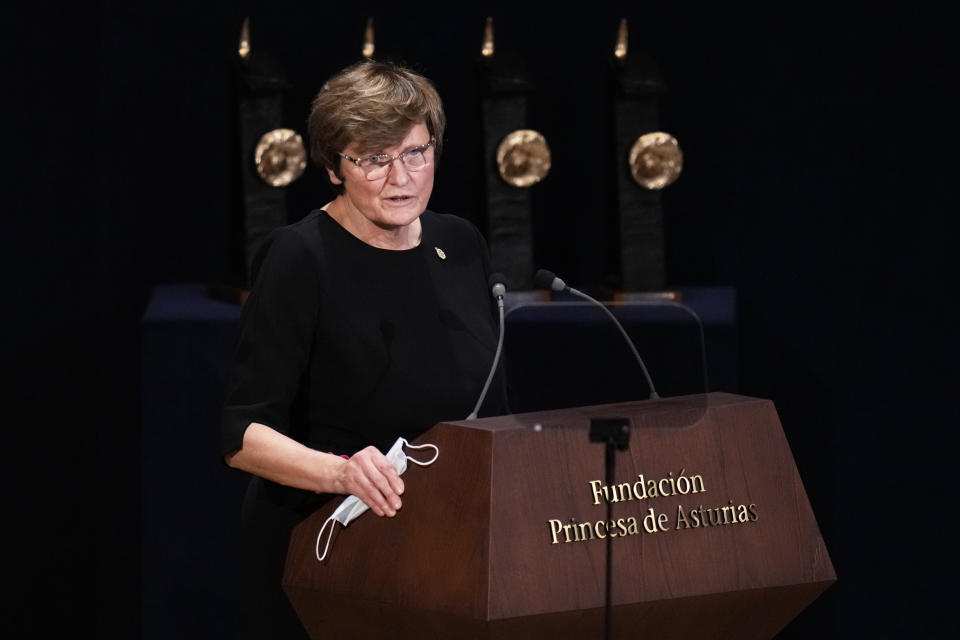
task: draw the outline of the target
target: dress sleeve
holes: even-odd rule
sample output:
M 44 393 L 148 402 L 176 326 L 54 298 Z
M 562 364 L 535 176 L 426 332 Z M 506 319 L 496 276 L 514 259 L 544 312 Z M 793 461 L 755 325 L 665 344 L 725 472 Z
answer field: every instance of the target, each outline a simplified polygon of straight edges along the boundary
M 221 423 L 220 445 L 222 455 L 241 449 L 245 430 L 253 422 L 264 424 L 284 434 L 290 434 L 290 410 L 308 364 L 317 326 L 320 291 L 319 248 L 310 246 L 305 238 L 294 229 L 284 228 L 274 232 L 265 248 L 266 254 L 254 279 L 254 285 L 245 305 Z

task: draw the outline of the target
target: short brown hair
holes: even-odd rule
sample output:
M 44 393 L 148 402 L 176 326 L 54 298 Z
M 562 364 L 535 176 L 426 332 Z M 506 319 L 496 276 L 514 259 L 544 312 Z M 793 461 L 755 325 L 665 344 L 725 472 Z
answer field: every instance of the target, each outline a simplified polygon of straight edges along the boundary
M 318 167 L 332 170 L 336 176 L 341 178 L 339 153 L 351 143 L 359 145 L 362 152 L 375 153 L 400 143 L 415 124 L 424 123 L 436 142 L 435 153 L 439 155 L 446 121 L 441 99 L 430 81 L 407 68 L 390 63 L 365 60 L 343 70 L 328 80 L 314 99 L 308 121 L 311 158 Z M 336 192 L 342 192 L 342 185 L 333 185 Z

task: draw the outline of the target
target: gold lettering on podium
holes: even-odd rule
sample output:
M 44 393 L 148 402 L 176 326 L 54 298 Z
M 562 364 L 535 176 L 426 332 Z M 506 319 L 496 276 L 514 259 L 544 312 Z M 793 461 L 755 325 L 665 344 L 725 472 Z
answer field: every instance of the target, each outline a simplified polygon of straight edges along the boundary
M 666 532 L 729 525 L 747 524 L 759 521 L 758 506 L 754 503 L 739 503 L 730 498 L 725 505 L 715 506 L 676 504 L 676 516 L 672 523 L 668 511 L 674 507 L 663 510 L 651 505 L 640 513 L 626 517 L 598 520 L 570 518 L 566 521 L 556 518 L 547 520 L 551 544 L 561 544 L 618 538 L 637 535 L 641 533 L 653 535 Z M 702 474 L 686 474 L 686 469 L 682 468 L 676 475 L 672 472 L 661 478 L 648 478 L 638 473 L 636 481 L 606 485 L 600 480 L 587 481 L 592 506 L 615 503 L 702 494 L 707 492 Z
M 588 484 L 590 488 L 594 505 L 599 505 L 601 501 L 615 503 L 625 501 L 701 493 L 706 491 L 702 475 L 697 474 L 690 476 L 686 476 L 684 467 L 675 477 L 672 471 L 665 477 L 658 479 L 645 479 L 644 474 L 638 474 L 637 481 L 632 483 L 626 482 L 608 487 L 599 480 L 591 480 Z

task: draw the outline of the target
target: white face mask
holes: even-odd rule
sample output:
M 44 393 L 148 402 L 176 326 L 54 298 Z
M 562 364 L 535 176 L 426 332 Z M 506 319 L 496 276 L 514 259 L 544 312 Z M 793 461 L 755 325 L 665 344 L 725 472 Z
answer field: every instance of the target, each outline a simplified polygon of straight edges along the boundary
M 349 495 L 339 506 L 324 523 L 317 537 L 316 548 L 317 559 L 322 562 L 327 556 L 334 528 L 334 522 L 340 522 L 344 528 L 352 521 L 370 508 L 355 495 Z M 407 460 L 421 466 L 427 466 L 435 462 L 439 454 L 438 448 L 434 444 L 411 445 L 403 438 L 398 438 L 391 448 L 385 455 L 394 467 L 399 475 L 403 474 L 407 467 Z M 415 450 L 429 448 L 434 450 L 434 455 L 430 460 L 422 462 L 406 455 L 403 451 L 403 446 Z M 319 550 L 324 530 L 329 523 L 330 527 L 322 556 Z

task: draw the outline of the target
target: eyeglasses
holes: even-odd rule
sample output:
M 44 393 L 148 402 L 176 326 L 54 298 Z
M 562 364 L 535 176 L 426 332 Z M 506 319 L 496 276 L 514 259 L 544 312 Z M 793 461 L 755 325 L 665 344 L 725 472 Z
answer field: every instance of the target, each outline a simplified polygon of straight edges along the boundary
M 367 180 L 374 181 L 385 177 L 389 172 L 395 160 L 400 160 L 403 164 L 405 169 L 412 172 L 420 171 L 429 165 L 427 157 L 428 150 L 436 145 L 436 140 L 432 137 L 428 143 L 408 149 L 394 156 L 386 154 L 376 154 L 360 158 L 354 158 L 341 152 L 337 154 L 354 164 L 363 171 Z

